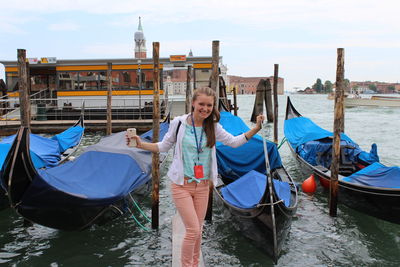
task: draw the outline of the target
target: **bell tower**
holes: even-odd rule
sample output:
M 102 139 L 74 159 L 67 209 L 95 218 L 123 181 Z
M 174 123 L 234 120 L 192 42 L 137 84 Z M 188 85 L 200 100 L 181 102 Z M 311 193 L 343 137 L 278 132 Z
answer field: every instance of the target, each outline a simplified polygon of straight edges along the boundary
M 136 31 L 134 35 L 135 47 L 135 52 L 134 57 L 137 59 L 141 59 L 146 58 L 146 40 L 144 36 L 143 30 L 141 22 L 141 17 L 139 17 L 139 21 L 138 30 Z

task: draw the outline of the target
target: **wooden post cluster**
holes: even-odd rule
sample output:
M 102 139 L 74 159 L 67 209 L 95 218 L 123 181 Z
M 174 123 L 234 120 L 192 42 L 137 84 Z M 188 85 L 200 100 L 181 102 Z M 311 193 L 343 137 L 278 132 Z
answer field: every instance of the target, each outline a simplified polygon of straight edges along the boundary
M 334 135 L 333 139 L 332 160 L 331 168 L 330 191 L 329 206 L 330 212 L 330 216 L 337 216 L 338 189 L 338 181 L 340 158 L 340 134 L 344 129 L 344 103 L 343 105 L 344 97 L 344 48 L 337 48 L 337 62 L 336 85 L 335 97 L 334 118 Z
M 153 99 L 153 143 L 159 142 L 160 104 L 159 96 L 160 88 L 160 82 L 159 59 L 159 42 L 153 42 L 153 60 L 154 64 L 153 71 L 153 82 L 154 86 Z M 153 153 L 152 156 L 152 229 L 158 229 L 159 225 L 159 185 L 160 181 L 159 160 L 159 153 Z
M 192 66 L 188 66 L 187 73 L 186 91 L 186 95 L 185 108 L 186 113 L 190 113 L 191 112 L 191 108 L 192 90 L 192 82 L 191 84 L 192 76 Z
M 28 71 L 26 59 L 26 49 L 17 49 L 18 65 L 19 87 L 20 114 L 21 118 L 21 126 L 30 128 L 31 110 L 30 100 L 29 96 L 28 87 Z
M 278 78 L 279 64 L 274 64 L 274 78 L 273 87 L 274 105 L 274 141 L 277 145 L 278 141 Z
M 107 76 L 108 85 L 107 96 L 107 121 L 106 134 L 109 135 L 112 133 L 112 110 L 111 106 L 112 100 L 112 63 L 108 63 Z

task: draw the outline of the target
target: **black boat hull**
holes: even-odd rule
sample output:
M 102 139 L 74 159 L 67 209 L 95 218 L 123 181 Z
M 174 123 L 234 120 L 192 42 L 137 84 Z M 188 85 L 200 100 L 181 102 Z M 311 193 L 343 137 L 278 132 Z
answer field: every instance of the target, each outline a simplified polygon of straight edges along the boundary
M 217 205 L 223 210 L 225 216 L 234 227 L 238 231 L 243 234 L 246 238 L 250 239 L 252 243 L 271 257 L 274 262 L 277 262 L 282 250 L 282 246 L 289 232 L 292 222 L 292 218 L 295 214 L 297 209 L 297 190 L 293 182 L 287 173 L 282 167 L 282 171 L 287 175 L 287 179 L 281 179 L 290 183 L 291 183 L 291 205 L 287 208 L 277 197 L 273 191 L 274 207 L 274 217 L 275 223 L 273 223 L 273 216 L 271 216 L 271 206 L 268 202 L 260 203 L 261 207 L 256 207 L 252 209 L 241 209 L 234 206 L 227 202 L 220 193 L 220 189 L 226 185 L 221 181 L 222 185 L 220 185 L 214 189 Z M 276 244 L 274 241 L 274 229 L 276 232 Z M 270 199 L 267 197 L 263 199 Z

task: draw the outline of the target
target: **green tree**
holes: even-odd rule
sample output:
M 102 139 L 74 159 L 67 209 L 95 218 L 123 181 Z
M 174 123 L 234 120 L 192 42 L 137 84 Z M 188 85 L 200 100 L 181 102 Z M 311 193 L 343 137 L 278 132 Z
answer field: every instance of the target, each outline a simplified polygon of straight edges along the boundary
M 318 93 L 322 93 L 323 91 L 323 86 L 322 82 L 320 78 L 319 77 L 316 81 L 316 83 L 312 86 L 313 90 L 314 90 Z
M 354 85 L 352 88 L 353 93 L 354 92 L 358 92 L 359 86 L 358 85 Z
M 374 84 L 370 84 L 368 87 L 369 89 L 375 92 L 377 92 L 377 86 Z
M 388 86 L 387 88 L 390 93 L 394 93 L 395 91 L 395 86 L 393 85 Z
M 325 93 L 329 93 L 333 91 L 333 83 L 331 81 L 327 80 L 326 80 L 324 84 L 324 87 Z
M 344 91 L 347 92 L 345 91 L 349 92 L 350 90 L 350 80 L 348 79 L 344 79 Z

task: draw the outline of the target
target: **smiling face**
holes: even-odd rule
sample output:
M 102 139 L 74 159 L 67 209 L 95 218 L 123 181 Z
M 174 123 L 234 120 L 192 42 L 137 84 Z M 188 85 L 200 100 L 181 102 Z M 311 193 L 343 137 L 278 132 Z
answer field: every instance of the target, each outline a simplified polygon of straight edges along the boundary
M 214 96 L 208 96 L 205 94 L 198 94 L 194 101 L 193 99 L 192 105 L 193 109 L 193 114 L 194 118 L 201 120 L 203 120 L 207 118 L 212 113 L 214 104 Z

